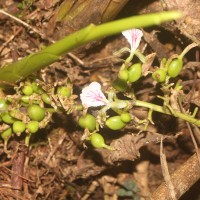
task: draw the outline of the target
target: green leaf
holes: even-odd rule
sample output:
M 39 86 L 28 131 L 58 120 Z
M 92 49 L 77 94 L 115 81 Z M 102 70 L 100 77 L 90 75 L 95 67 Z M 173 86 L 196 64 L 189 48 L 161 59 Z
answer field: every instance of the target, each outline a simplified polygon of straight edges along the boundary
M 175 11 L 168 11 L 170 12 L 165 12 L 149 14 L 131 17 L 110 22 L 96 26 L 92 24 L 68 36 L 45 48 L 37 53 L 30 55 L 14 63 L 5 65 L 5 66 L 0 68 L 0 80 L 1 86 L 3 82 L 15 83 L 35 72 L 47 66 L 60 59 L 60 55 L 61 56 L 78 47 L 89 42 L 119 33 L 124 30 L 134 28 L 149 27 L 147 26 L 157 25 L 164 22 L 176 19 L 180 17 L 180 13 Z

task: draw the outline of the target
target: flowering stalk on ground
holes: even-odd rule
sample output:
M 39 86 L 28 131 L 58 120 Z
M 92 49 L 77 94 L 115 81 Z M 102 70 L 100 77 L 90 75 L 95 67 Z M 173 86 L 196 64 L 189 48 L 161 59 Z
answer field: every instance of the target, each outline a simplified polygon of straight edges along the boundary
M 183 94 L 182 87 L 179 80 L 174 88 L 173 85 L 175 84 L 168 84 L 169 79 L 174 77 L 170 73 L 178 67 L 178 75 L 180 72 L 180 63 L 178 62 L 173 63 L 173 68 L 169 67 L 172 61 L 171 59 L 161 62 L 161 67 L 152 73 L 152 82 L 155 81 L 159 84 L 161 84 L 161 88 L 163 91 L 163 96 L 159 97 L 163 100 L 163 106 L 156 105 L 151 103 L 141 101 L 136 99 L 136 97 L 133 91 L 133 83 L 139 80 L 142 76 L 142 63 L 132 63 L 133 56 L 139 52 L 138 48 L 143 34 L 141 30 L 137 29 L 132 29 L 121 32 L 126 38 L 130 45 L 130 49 L 129 50 L 130 54 L 126 60 L 125 60 L 120 69 L 117 78 L 114 82 L 113 87 L 107 89 L 108 99 L 104 94 L 101 89 L 101 85 L 95 81 L 91 83 L 83 89 L 80 98 L 84 107 L 86 112 L 88 108 L 97 107 L 98 111 L 96 117 L 88 113 L 83 115 L 80 121 L 81 127 L 85 128 L 85 133 L 84 139 L 89 140 L 93 134 L 100 130 L 99 127 L 106 127 L 113 130 L 119 130 L 125 127 L 129 123 L 133 121 L 136 127 L 138 127 L 142 124 L 144 125 L 143 127 L 147 128 L 148 124 L 152 123 L 153 125 L 152 114 L 154 111 L 174 116 L 189 122 L 198 126 L 200 126 L 200 121 L 195 118 L 195 113 L 191 115 L 189 114 L 181 113 L 178 109 L 173 106 L 175 105 L 174 100 L 178 101 L 178 96 L 180 97 Z M 141 120 L 130 114 L 131 109 L 135 106 L 149 109 L 147 119 Z M 110 108 L 117 114 L 113 116 L 109 116 L 108 111 Z M 125 98 L 119 99 L 118 100 L 117 93 L 122 92 Z M 195 46 L 194 44 L 190 45 L 183 51 L 184 53 Z M 93 137 L 92 146 L 94 146 L 95 142 Z M 97 145 L 94 147 L 103 147 L 103 145 Z M 162 75 L 163 70 L 166 74 Z M 174 94 L 180 94 L 175 97 Z M 96 134 L 101 138 L 100 134 Z M 88 120 L 90 123 L 87 123 Z M 84 122 L 82 118 L 84 118 Z M 93 125 L 91 128 L 92 123 Z
M 160 84 L 160 88 L 163 93 L 159 98 L 163 100 L 163 105 L 157 105 L 137 99 L 134 93 L 135 82 L 139 81 L 143 75 L 142 68 L 142 61 L 134 63 L 131 56 L 137 54 L 142 35 L 141 30 L 135 29 L 123 32 L 130 44 L 130 54 L 120 68 L 117 78 L 111 86 L 107 90 L 105 95 L 101 88 L 101 84 L 96 82 L 91 82 L 88 86 L 84 87 L 80 95 L 82 106 L 77 105 L 75 100 L 77 96 L 73 94 L 72 84 L 68 82 L 62 85 L 48 85 L 40 81 L 32 82 L 30 81 L 22 82 L 16 90 L 16 94 L 4 96 L 2 92 L 0 99 L 0 104 L 1 136 L 4 141 L 5 152 L 7 152 L 6 146 L 8 142 L 13 136 L 18 137 L 24 136 L 27 147 L 32 135 L 40 129 L 45 127 L 51 120 L 52 113 L 59 112 L 63 112 L 69 114 L 76 110 L 83 110 L 83 114 L 79 120 L 79 125 L 85 130 L 83 140 L 90 140 L 92 145 L 97 148 L 102 147 L 112 149 L 104 143 L 102 137 L 98 132 L 106 127 L 112 130 L 121 130 L 132 121 L 137 128 L 142 124 L 147 127 L 149 123 L 153 123 L 151 115 L 154 111 L 174 116 L 200 127 L 200 120 L 195 118 L 196 108 L 193 114 L 187 113 L 182 113 L 178 107 L 178 101 L 185 97 L 180 80 L 174 87 L 174 83 L 169 83 L 169 79 L 175 82 L 173 78 L 179 75 L 183 65 L 182 58 L 190 49 L 196 46 L 196 44 L 192 44 L 185 48 L 183 52 L 178 56 L 165 59 L 161 61 L 160 67 L 152 70 L 152 79 L 156 84 Z M 148 119 L 138 119 L 130 113 L 135 106 L 145 108 L 149 110 Z M 107 112 L 112 109 L 115 112 Z M 92 110 L 96 113 L 94 116 Z

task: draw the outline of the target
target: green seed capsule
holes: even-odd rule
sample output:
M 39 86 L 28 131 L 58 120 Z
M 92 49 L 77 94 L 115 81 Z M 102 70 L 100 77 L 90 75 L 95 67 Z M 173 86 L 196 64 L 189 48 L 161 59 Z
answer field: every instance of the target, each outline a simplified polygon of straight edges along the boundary
M 12 133 L 12 129 L 10 128 L 9 128 L 5 130 L 1 133 L 1 136 L 3 140 L 7 140 L 11 137 Z
M 2 99 L 0 99 L 0 113 L 6 112 L 8 109 L 8 105 L 6 100 Z
M 42 88 L 41 89 L 41 85 L 40 87 L 36 82 L 33 82 L 31 85 L 33 89 L 34 92 L 38 94 L 42 94 L 44 92 Z
M 93 147 L 98 148 L 102 148 L 106 146 L 104 140 L 104 138 L 98 133 L 93 133 L 90 139 L 90 141 Z
M 132 83 L 138 81 L 136 80 L 140 80 L 139 79 L 142 75 L 142 65 L 141 63 L 137 63 L 135 64 L 130 67 L 129 68 L 128 70 L 129 74 L 128 81 Z
M 1 116 L 3 121 L 8 124 L 13 124 L 16 120 L 16 119 L 12 117 L 9 113 L 3 113 Z
M 48 95 L 45 93 L 44 92 L 41 96 L 41 100 L 42 99 L 44 103 L 49 104 L 51 104 L 51 100 L 49 96 L 50 95 Z
M 87 114 L 85 115 L 80 117 L 79 121 L 78 122 L 79 126 L 83 128 L 87 128 L 91 131 L 94 131 L 96 128 L 96 119 L 93 115 L 89 114 Z
M 17 109 L 13 109 L 13 110 L 9 112 L 10 116 L 14 118 L 16 120 L 20 120 L 21 121 L 23 119 L 24 115 L 21 111 Z
M 131 115 L 127 112 L 125 112 L 120 115 L 121 119 L 124 123 L 129 123 L 131 120 Z
M 31 120 L 38 121 L 42 121 L 44 119 L 45 115 L 45 110 L 38 105 L 34 104 L 36 105 L 33 105 L 29 106 L 27 112 L 28 110 L 28 116 L 29 116 Z
M 28 102 L 29 104 L 30 98 L 29 96 L 28 96 L 22 96 L 21 99 L 22 102 L 27 104 Z
M 164 82 L 166 80 L 166 76 L 167 74 L 165 70 L 163 69 L 158 69 L 152 74 L 152 78 L 156 81 L 159 82 Z
M 124 69 L 125 70 L 120 70 L 118 74 L 118 78 L 124 81 L 127 81 L 129 76 L 129 74 L 128 70 Z
M 11 128 L 13 128 L 13 132 L 16 133 L 17 136 L 20 136 L 22 132 L 24 132 L 26 127 L 24 122 L 20 121 L 16 121 L 13 123 L 13 127 Z
M 122 80 L 118 78 L 113 82 L 113 87 L 117 90 L 121 92 L 125 92 L 126 91 L 128 86 L 126 81 Z
M 27 128 L 29 132 L 30 133 L 36 133 L 39 129 L 39 122 L 37 121 L 31 121 L 27 124 Z
M 83 110 L 83 106 L 81 104 L 76 106 L 76 110 L 81 111 Z
M 30 85 L 25 85 L 22 89 L 22 93 L 23 91 L 24 95 L 29 96 L 33 94 L 33 87 Z
M 71 88 L 70 88 L 66 86 L 60 86 L 62 87 L 58 87 L 57 92 L 57 94 L 61 95 L 61 96 L 69 98 L 71 95 Z
M 106 121 L 106 126 L 112 130 L 119 130 L 125 127 L 126 124 L 122 121 L 120 116 L 115 116 L 108 118 Z
M 179 74 L 181 71 L 183 66 L 183 62 L 182 59 L 178 58 L 173 60 L 172 61 L 169 65 L 168 70 L 167 72 L 170 77 L 174 78 L 179 75 Z

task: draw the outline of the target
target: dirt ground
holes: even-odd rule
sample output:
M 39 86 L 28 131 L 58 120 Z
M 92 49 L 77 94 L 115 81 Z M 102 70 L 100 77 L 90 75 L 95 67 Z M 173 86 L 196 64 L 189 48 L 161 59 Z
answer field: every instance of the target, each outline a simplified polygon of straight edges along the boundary
M 138 135 L 138 130 L 131 124 L 122 130 L 115 132 L 105 129 L 103 133 L 107 144 L 121 145 L 118 154 L 112 155 L 105 149 L 96 150 L 89 146 L 85 149 L 81 138 L 83 131 L 76 123 L 81 114 L 77 112 L 69 115 L 55 114 L 52 120 L 46 128 L 41 130 L 32 138 L 29 149 L 22 147 L 22 155 L 18 154 L 24 162 L 22 184 L 22 191 L 12 187 L 14 158 L 7 157 L 3 150 L 3 142 L 0 143 L 0 199 L 18 199 L 79 200 L 99 200 L 103 199 L 108 200 L 150 199 L 149 197 L 164 181 L 160 158 L 160 147 L 161 135 L 165 137 L 163 144 L 170 175 L 181 167 L 195 152 L 195 148 L 191 138 L 190 132 L 186 123 L 173 117 L 157 113 L 153 114 L 154 125 L 150 126 L 147 132 Z M 55 21 L 55 13 L 63 1 L 59 0 L 17 0 L 0 0 L 0 9 L 21 20 L 14 19 L 0 12 L 0 65 L 15 61 L 46 46 L 68 34 L 92 22 L 94 18 L 88 14 L 88 20 L 77 25 L 74 21 L 68 24 Z M 180 20 L 149 28 L 143 30 L 144 35 L 140 47 L 141 51 L 146 55 L 156 53 L 153 65 L 156 66 L 163 57 L 169 58 L 172 54 L 180 54 L 185 47 L 193 42 L 200 44 L 200 9 L 198 0 L 154 1 L 140 1 L 130 0 L 115 18 L 122 18 L 143 13 L 149 13 L 158 11 L 179 9 L 184 13 L 184 17 Z M 32 77 L 43 77 L 47 83 L 64 81 L 67 76 L 74 85 L 74 94 L 79 95 L 83 87 L 93 81 L 100 82 L 105 90 L 115 78 L 124 58 L 116 57 L 112 54 L 127 45 L 127 41 L 119 34 L 84 46 L 64 56 L 60 61 L 56 62 Z M 195 47 L 184 58 L 185 67 L 180 76 L 183 81 L 184 93 L 191 97 L 185 101 L 185 108 L 191 110 L 200 105 L 199 98 L 199 48 Z M 138 84 L 134 85 L 137 98 L 144 101 L 157 101 L 156 96 L 161 94 L 160 90 L 152 84 L 152 78 L 141 79 Z M 184 200 L 200 200 L 200 194 L 199 190 L 200 182 L 198 181 L 179 199 Z M 132 114 L 144 119 L 148 113 L 143 109 L 134 109 Z M 125 149 L 129 142 L 138 146 L 135 150 Z M 196 130 L 195 138 L 199 145 L 199 131 Z M 10 141 L 9 147 L 16 146 L 16 141 Z M 200 116 L 199 111 L 196 118 Z M 195 94 L 195 99 L 191 96 Z

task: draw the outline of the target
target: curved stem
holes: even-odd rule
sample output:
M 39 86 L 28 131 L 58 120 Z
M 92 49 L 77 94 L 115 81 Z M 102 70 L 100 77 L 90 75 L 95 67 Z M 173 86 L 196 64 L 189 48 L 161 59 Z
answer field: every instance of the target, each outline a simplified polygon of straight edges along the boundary
M 161 106 L 156 105 L 151 103 L 145 102 L 139 100 L 135 100 L 135 102 L 134 106 L 137 106 L 152 109 L 150 110 L 166 114 L 171 115 L 175 117 L 179 118 L 195 125 L 199 127 L 200 127 L 200 120 L 194 118 L 193 116 L 179 112 L 174 110 L 174 112 L 172 113 L 167 109 L 165 109 Z
M 142 63 L 145 63 L 146 58 L 145 57 L 138 49 L 137 51 L 136 49 L 135 54 Z
M 184 59 L 183 58 L 187 52 L 188 52 L 193 48 L 199 46 L 195 43 L 191 43 L 193 44 L 188 45 L 179 56 L 180 59 Z

